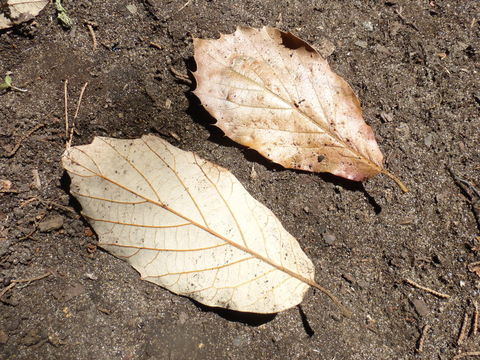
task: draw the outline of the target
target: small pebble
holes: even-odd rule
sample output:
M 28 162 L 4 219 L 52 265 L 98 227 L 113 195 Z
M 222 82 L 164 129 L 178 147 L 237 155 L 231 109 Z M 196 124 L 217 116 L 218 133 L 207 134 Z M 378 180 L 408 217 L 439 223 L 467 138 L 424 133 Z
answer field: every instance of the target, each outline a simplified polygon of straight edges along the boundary
M 184 312 L 181 312 L 178 317 L 178 323 L 181 325 L 185 324 L 188 320 L 189 316 L 188 313 Z
M 130 4 L 126 6 L 127 10 L 132 14 L 134 15 L 137 14 L 138 11 L 136 6 L 134 4 Z
M 412 303 L 415 309 L 415 310 L 419 316 L 424 317 L 428 315 L 430 311 L 427 305 L 423 300 L 419 299 L 416 299 L 412 300 Z
M 355 280 L 353 276 L 349 274 L 345 273 L 346 274 L 342 274 L 342 277 L 347 281 L 352 284 L 355 283 Z
M 38 224 L 38 227 L 41 232 L 47 232 L 55 230 L 57 230 L 63 227 L 64 220 L 63 216 L 58 215 L 54 215 L 54 216 L 49 217 L 43 221 Z
M 25 212 L 24 210 L 18 207 L 15 207 L 13 210 L 14 215 L 18 218 L 20 218 L 24 216 Z
M 243 335 L 238 335 L 232 340 L 232 344 L 236 347 L 241 347 L 247 345 L 249 341 L 248 337 L 247 337 Z
M 41 182 L 38 169 L 33 169 L 32 172 L 33 180 L 32 185 L 37 189 L 41 189 Z
M 13 279 L 13 278 L 9 276 L 5 276 L 7 277 L 4 277 L 2 283 L 4 287 L 6 287 L 10 285 Z
M 4 179 L 0 179 L 0 190 L 7 191 L 12 187 L 12 182 L 10 180 Z
M 328 245 L 332 245 L 336 240 L 336 236 L 334 234 L 327 232 L 323 235 L 325 243 Z
M 7 342 L 9 337 L 8 336 L 6 332 L 1 329 L 0 330 L 0 344 L 6 344 Z
M 382 112 L 381 111 L 380 116 L 383 122 L 391 122 L 393 119 L 393 115 L 392 113 Z
M 368 21 L 367 21 L 363 23 L 364 28 L 368 31 L 373 31 L 374 29 L 372 22 Z
M 85 292 L 85 288 L 82 284 L 78 283 L 77 283 L 73 285 L 64 290 L 63 297 L 64 295 L 64 301 L 66 302 L 72 299 L 73 298 L 78 296 L 84 293 Z
M 327 39 L 322 39 L 318 47 L 318 51 L 319 51 L 322 57 L 326 58 L 334 53 L 335 49 L 335 45 L 330 41 Z
M 424 139 L 424 144 L 428 147 L 430 147 L 432 144 L 433 139 L 433 135 L 434 134 L 430 133 L 429 134 L 428 133 Z
M 360 40 L 358 42 L 357 40 L 354 44 L 359 47 L 364 48 L 364 49 L 368 47 L 368 43 L 366 41 Z
M 250 175 L 250 180 L 252 180 L 252 181 L 257 179 L 258 177 L 258 175 L 253 165 L 252 166 L 252 167 Z
M 98 277 L 93 273 L 85 273 L 84 275 L 86 276 L 84 277 L 90 280 L 94 281 L 98 280 Z
M 360 289 L 364 289 L 368 287 L 368 283 L 364 279 L 361 279 L 357 280 L 357 285 Z
M 304 212 L 308 214 L 310 211 L 309 207 L 307 206 L 306 206 L 303 208 Z

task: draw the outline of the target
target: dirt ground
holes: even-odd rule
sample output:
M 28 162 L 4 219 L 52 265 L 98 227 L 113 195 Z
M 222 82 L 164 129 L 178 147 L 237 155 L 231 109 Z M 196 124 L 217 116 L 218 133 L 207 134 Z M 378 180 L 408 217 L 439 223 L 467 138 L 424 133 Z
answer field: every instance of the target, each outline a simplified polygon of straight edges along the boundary
M 447 359 L 469 351 L 480 351 L 479 336 L 470 330 L 476 302 L 480 301 L 480 279 L 471 263 L 479 260 L 480 242 L 471 189 L 462 190 L 447 169 L 474 186 L 480 185 L 480 54 L 480 2 L 475 0 L 441 1 L 366 1 L 132 0 L 78 1 L 64 2 L 75 26 L 68 30 L 61 27 L 51 4 L 32 22 L 0 33 L 0 76 L 12 71 L 13 84 L 29 92 L 5 91 L 0 94 L 0 179 L 12 182 L 0 192 L 0 293 L 0 359 Z M 142 280 L 128 264 L 95 247 L 96 238 L 68 194 L 68 182 L 59 160 L 65 147 L 64 82 L 68 78 L 69 115 L 72 119 L 81 87 L 88 82 L 77 122 L 74 145 L 89 143 L 98 135 L 133 139 L 150 132 L 231 170 L 256 199 L 270 207 L 315 263 L 317 281 L 332 291 L 355 313 L 352 319 L 344 318 L 326 296 L 311 289 L 299 307 L 269 317 L 210 309 Z M 190 91 L 194 87 L 173 74 L 194 70 L 192 37 L 214 37 L 234 31 L 237 25 L 261 26 L 268 25 L 291 31 L 325 52 L 332 67 L 350 83 L 361 100 L 367 122 L 371 125 L 386 159 L 386 167 L 407 183 L 411 192 L 404 194 L 385 176 L 378 176 L 360 185 L 330 176 L 280 169 L 249 150 L 225 139 Z M 446 300 L 405 283 L 406 278 L 451 296 Z M 92 24 L 98 45 L 95 50 L 86 23 Z M 468 317 L 465 337 L 458 341 L 465 313 Z M 51 273 L 48 277 L 28 282 L 11 282 L 16 279 L 28 279 Z M 253 181 L 249 176 L 253 165 L 259 177 Z M 424 327 L 423 351 L 417 351 Z M 22 141 L 15 153 L 14 145 Z

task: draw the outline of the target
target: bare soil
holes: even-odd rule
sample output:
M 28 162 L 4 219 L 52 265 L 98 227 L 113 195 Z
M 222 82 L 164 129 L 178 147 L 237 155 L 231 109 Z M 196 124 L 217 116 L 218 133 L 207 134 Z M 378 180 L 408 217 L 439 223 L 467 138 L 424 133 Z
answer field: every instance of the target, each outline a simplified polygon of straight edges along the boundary
M 0 292 L 6 290 L 0 301 L 0 359 L 450 359 L 461 352 L 480 351 L 479 338 L 470 331 L 475 302 L 480 300 L 480 279 L 468 266 L 479 259 L 479 232 L 472 189 L 462 190 L 447 169 L 476 187 L 480 181 L 480 54 L 480 1 L 459 1 L 366 1 L 132 0 L 78 1 L 64 3 L 75 24 L 70 30 L 62 29 L 50 4 L 34 21 L 0 33 L 0 76 L 11 70 L 14 84 L 28 92 L 7 91 L 0 93 L 0 179 L 12 181 L 11 188 L 0 193 Z M 206 308 L 143 280 L 128 264 L 95 247 L 96 238 L 68 194 L 68 180 L 59 162 L 65 147 L 64 82 L 68 78 L 69 115 L 72 119 L 81 87 L 88 82 L 77 122 L 74 145 L 90 143 L 95 135 L 134 138 L 153 132 L 183 149 L 189 150 L 232 171 L 256 199 L 269 206 L 316 264 L 317 281 L 335 293 L 355 313 L 352 319 L 343 318 L 336 307 L 321 293 L 310 290 L 300 307 L 267 317 Z M 411 188 L 405 195 L 387 178 L 379 175 L 361 185 L 326 175 L 285 170 L 224 138 L 190 91 L 194 86 L 176 76 L 171 69 L 184 74 L 194 69 L 192 37 L 214 37 L 234 31 L 237 25 L 275 26 L 298 35 L 328 55 L 329 64 L 351 84 L 361 101 L 366 116 L 386 157 L 386 166 Z M 407 284 L 405 278 L 452 296 L 446 300 Z M 457 342 L 465 312 L 468 316 L 465 340 Z M 95 50 L 86 23 L 92 23 L 98 45 Z M 34 278 L 50 272 L 44 279 L 12 284 L 12 280 Z M 420 334 L 427 324 L 422 352 L 417 351 Z M 250 179 L 252 165 L 259 177 Z M 9 154 L 20 140 L 21 145 L 14 154 Z M 25 138 L 21 138 L 37 126 L 42 126 Z

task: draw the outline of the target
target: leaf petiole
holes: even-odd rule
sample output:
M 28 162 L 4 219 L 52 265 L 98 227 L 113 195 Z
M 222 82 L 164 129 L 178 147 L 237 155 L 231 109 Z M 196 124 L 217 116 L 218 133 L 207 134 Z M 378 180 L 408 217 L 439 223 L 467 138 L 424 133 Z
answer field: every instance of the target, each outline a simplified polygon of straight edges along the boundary
M 382 168 L 381 173 L 387 176 L 396 182 L 396 183 L 404 193 L 408 192 L 409 190 L 405 184 L 397 177 L 395 175 L 384 169 L 383 170 Z

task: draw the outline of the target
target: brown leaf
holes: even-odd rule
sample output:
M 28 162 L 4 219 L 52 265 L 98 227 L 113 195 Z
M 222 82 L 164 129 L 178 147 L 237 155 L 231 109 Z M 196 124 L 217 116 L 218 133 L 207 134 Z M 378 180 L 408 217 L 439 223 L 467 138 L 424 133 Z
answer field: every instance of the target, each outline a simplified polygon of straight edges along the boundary
M 314 281 L 314 270 L 312 262 L 301 249 L 296 239 L 286 231 L 272 212 L 253 198 L 230 172 L 191 153 L 182 150 L 155 136 L 145 136 L 140 139 L 126 140 L 96 137 L 92 144 L 68 148 L 61 159 L 72 180 L 71 192 L 82 205 L 82 213 L 89 221 L 99 238 L 99 245 L 119 257 L 125 259 L 142 274 L 142 278 L 162 286 L 175 293 L 191 297 L 205 305 L 220 306 L 240 311 L 267 313 L 282 311 L 300 303 L 308 288 L 312 286 L 324 292 L 338 304 L 338 300 Z
M 0 1 L 0 29 L 5 29 L 17 24 L 27 21 L 33 18 L 38 15 L 43 8 L 48 4 L 49 0 L 6 0 L 4 1 Z
M 205 108 L 219 121 L 215 124 L 232 139 L 259 152 L 264 156 L 288 168 L 317 172 L 328 172 L 358 182 L 382 172 L 390 176 L 406 191 L 405 186 L 395 177 L 383 168 L 383 156 L 376 142 L 372 129 L 364 122 L 359 101 L 348 84 L 331 70 L 326 60 L 307 43 L 291 34 L 267 27 L 260 29 L 239 27 L 233 35 L 223 35 L 217 40 L 194 39 L 195 57 L 198 69 L 194 74 L 197 82 L 197 88 L 194 92 L 200 99 Z
M 473 273 L 480 277 L 480 262 L 473 262 L 475 263 L 470 263 L 468 266 L 468 270 Z

